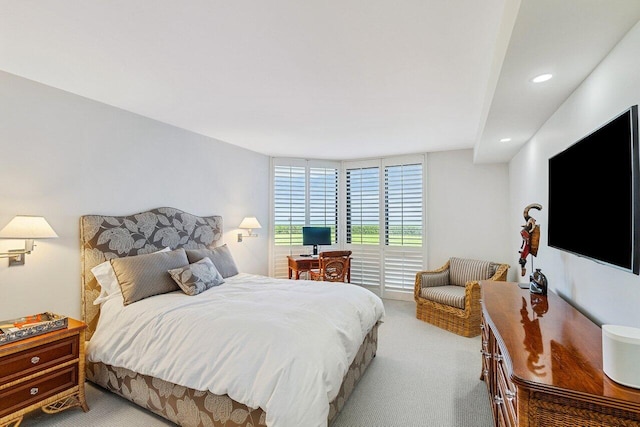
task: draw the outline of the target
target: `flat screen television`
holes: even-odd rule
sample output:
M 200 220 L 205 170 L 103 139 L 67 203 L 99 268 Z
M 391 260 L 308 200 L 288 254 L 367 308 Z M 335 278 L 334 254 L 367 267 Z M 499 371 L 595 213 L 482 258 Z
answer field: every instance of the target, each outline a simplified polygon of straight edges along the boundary
M 302 227 L 303 245 L 313 245 L 313 255 L 318 255 L 318 245 L 331 245 L 331 227 Z
M 640 232 L 640 180 L 638 146 L 638 106 L 634 105 L 593 132 L 581 139 L 565 150 L 549 159 L 548 242 L 549 246 L 638 274 L 640 270 L 639 256 Z

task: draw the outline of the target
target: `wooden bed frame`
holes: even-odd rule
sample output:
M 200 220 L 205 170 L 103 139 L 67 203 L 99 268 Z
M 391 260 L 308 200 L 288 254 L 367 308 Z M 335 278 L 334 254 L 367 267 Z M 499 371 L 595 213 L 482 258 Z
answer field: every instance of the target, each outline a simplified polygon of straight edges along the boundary
M 80 218 L 82 273 L 82 316 L 88 326 L 86 330 L 86 341 L 90 340 L 96 328 L 100 314 L 100 306 L 92 305 L 100 292 L 100 287 L 91 271 L 93 267 L 109 259 L 148 253 L 167 247 L 176 248 L 210 248 L 220 245 L 223 233 L 221 216 L 199 217 L 174 208 L 163 207 L 128 216 L 85 215 Z M 233 427 L 265 426 L 266 413 L 260 408 L 251 408 L 224 395 L 216 395 L 208 391 L 199 391 L 124 369 L 100 363 L 86 362 L 86 379 L 127 399 L 181 426 L 190 427 L 202 426 Z M 367 334 L 355 358 L 343 380 L 338 396 L 330 403 L 329 424 L 336 417 L 376 353 L 378 323 Z

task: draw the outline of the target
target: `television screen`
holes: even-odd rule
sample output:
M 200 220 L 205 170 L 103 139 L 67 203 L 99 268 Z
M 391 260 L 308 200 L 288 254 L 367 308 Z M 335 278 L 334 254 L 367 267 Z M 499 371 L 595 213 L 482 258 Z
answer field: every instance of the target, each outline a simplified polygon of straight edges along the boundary
M 303 237 L 303 245 L 331 245 L 331 227 L 303 227 L 302 231 Z
M 638 274 L 639 195 L 637 106 L 634 106 L 549 160 L 548 245 Z

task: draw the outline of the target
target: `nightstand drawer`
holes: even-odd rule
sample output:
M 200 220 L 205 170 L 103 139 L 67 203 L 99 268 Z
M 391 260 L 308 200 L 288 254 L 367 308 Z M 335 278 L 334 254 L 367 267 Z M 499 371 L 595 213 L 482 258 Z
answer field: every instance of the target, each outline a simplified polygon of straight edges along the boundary
M 0 358 L 0 386 L 21 378 L 46 369 L 78 358 L 79 352 L 79 338 L 77 334 L 76 335 L 55 341 Z
M 78 385 L 78 365 L 74 364 L 22 383 L 17 384 L 0 392 L 0 418 L 6 415 L 26 407 L 74 387 Z

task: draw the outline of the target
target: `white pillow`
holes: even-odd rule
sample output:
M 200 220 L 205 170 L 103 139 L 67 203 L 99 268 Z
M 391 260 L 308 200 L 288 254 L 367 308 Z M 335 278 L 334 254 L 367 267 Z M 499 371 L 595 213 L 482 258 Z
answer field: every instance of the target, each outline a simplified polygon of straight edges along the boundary
M 121 288 L 111 264 L 110 260 L 108 260 L 92 268 L 91 271 L 101 287 L 101 291 L 98 297 L 94 300 L 93 304 L 98 305 L 110 299 L 111 296 L 121 294 Z M 168 247 L 156 252 L 166 252 L 172 250 Z

